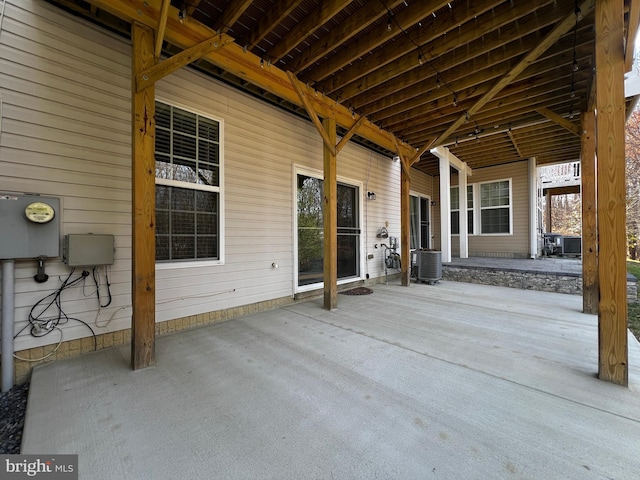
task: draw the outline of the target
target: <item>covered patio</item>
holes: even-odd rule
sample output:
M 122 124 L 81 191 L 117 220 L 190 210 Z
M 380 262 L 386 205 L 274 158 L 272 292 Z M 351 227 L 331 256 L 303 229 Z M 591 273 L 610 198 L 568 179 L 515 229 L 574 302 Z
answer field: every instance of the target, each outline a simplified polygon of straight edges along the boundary
M 629 334 L 629 389 L 598 380 L 598 317 L 582 313 L 582 297 L 445 281 L 438 285 L 415 284 L 402 288 L 400 282 L 374 286 L 372 295 L 342 296 L 338 310 L 323 310 L 321 298 L 230 321 L 157 338 L 157 365 L 138 371 L 130 370 L 128 345 L 39 367 L 33 372 L 22 453 L 79 453 L 80 478 L 104 479 L 213 478 L 406 478 L 635 478 L 640 468 L 640 344 Z

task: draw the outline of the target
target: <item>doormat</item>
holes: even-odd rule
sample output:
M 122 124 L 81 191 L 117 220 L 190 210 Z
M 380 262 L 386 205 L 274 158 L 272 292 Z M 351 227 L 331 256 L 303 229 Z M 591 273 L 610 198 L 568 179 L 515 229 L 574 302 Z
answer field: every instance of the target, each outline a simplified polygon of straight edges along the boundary
M 367 295 L 373 293 L 373 290 L 369 288 L 365 287 L 356 287 L 349 290 L 339 292 L 340 294 L 349 295 Z

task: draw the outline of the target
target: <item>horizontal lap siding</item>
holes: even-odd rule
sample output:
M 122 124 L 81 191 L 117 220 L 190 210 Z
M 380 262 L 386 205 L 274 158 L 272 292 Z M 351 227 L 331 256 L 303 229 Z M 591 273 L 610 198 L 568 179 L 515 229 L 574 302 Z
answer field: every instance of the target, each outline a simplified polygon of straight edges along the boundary
M 529 258 L 529 223 L 528 162 L 522 161 L 500 166 L 483 168 L 474 170 L 472 176 L 467 178 L 468 184 L 511 179 L 512 183 L 512 214 L 513 222 L 511 235 L 469 235 L 469 256 L 516 257 Z M 452 253 L 459 254 L 458 236 L 453 236 L 452 241 Z M 457 179 L 452 179 L 452 185 L 457 185 Z
M 31 192 L 61 198 L 61 234 L 80 233 L 115 234 L 115 263 L 110 269 L 112 304 L 99 312 L 93 281 L 65 291 L 61 302 L 66 313 L 91 325 L 98 334 L 130 326 L 130 288 L 131 228 L 129 47 L 110 35 L 99 32 L 43 2 L 14 0 L 7 3 L 0 38 L 0 93 L 2 97 L 2 136 L 0 140 L 0 192 Z M 30 309 L 39 300 L 57 289 L 70 271 L 56 258 L 45 261 L 49 281 L 40 285 L 32 279 L 37 270 L 35 261 L 17 260 L 15 310 L 16 332 L 26 325 Z M 23 333 L 16 339 L 15 348 L 19 350 L 58 341 L 59 333 L 55 332 L 37 340 Z M 72 320 L 62 327 L 65 340 L 88 336 L 91 332 L 82 324 Z M 96 318 L 100 325 L 112 319 L 105 329 L 95 326 Z M 106 302 L 106 288 L 101 288 L 102 302 Z
M 8 0 L 0 42 L 0 91 L 3 103 L 2 134 L 0 141 L 0 191 L 35 192 L 61 198 L 61 234 L 88 233 L 115 234 L 115 263 L 110 270 L 112 305 L 99 311 L 92 282 L 64 293 L 63 306 L 68 314 L 91 324 L 98 334 L 130 327 L 131 234 L 130 44 L 43 2 Z M 294 176 L 296 167 L 322 171 L 322 141 L 311 123 L 188 69 L 182 69 L 157 83 L 156 92 L 158 99 L 223 121 L 224 265 L 159 264 L 156 273 L 157 322 L 294 295 Z M 388 222 L 390 235 L 400 236 L 400 164 L 350 142 L 338 156 L 338 175 L 362 184 L 362 215 L 363 256 L 371 252 L 375 258 L 363 261 L 363 276 L 368 273 L 373 278 L 385 275 L 377 230 Z M 58 259 L 49 259 L 46 265 L 50 280 L 44 284 L 34 283 L 35 261 L 18 261 L 16 269 L 16 331 L 25 325 L 31 305 L 56 289 L 69 271 Z M 39 340 L 23 334 L 16 341 L 16 350 L 57 342 L 57 332 Z M 64 341 L 89 335 L 88 329 L 76 321 L 64 326 Z M 422 194 L 429 194 L 430 177 L 424 177 L 419 186 Z M 366 191 L 376 192 L 377 200 L 366 200 Z

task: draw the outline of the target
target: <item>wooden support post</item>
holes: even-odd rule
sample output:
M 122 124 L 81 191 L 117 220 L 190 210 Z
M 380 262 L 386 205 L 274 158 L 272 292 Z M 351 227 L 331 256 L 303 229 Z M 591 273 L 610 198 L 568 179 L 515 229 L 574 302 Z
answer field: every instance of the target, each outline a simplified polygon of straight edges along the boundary
M 597 203 L 599 292 L 599 379 L 622 385 L 628 386 L 627 302 L 626 283 L 626 234 L 625 142 L 624 53 L 624 0 L 595 1 L 596 67 L 596 111 Z
M 330 118 L 324 118 L 322 126 L 328 137 L 328 144 L 324 141 L 323 148 L 324 174 L 323 191 L 324 249 L 324 309 L 331 310 L 337 308 L 337 164 L 335 151 L 336 139 L 336 121 Z
M 154 31 L 134 21 L 132 28 L 132 301 L 132 312 L 131 360 L 133 369 L 138 369 L 154 365 L 155 361 L 155 162 L 154 158 L 155 138 L 155 89 L 152 85 L 138 92 L 135 83 L 136 75 L 154 64 Z
M 582 230 L 582 262 L 583 284 L 583 313 L 598 314 L 598 274 L 597 251 L 597 227 L 596 204 L 596 185 L 595 134 L 595 112 L 591 111 L 584 114 L 582 125 L 581 160 L 581 170 Z
M 410 286 L 411 261 L 410 260 L 410 177 L 408 162 L 409 160 L 401 157 L 402 165 L 407 168 L 401 168 L 401 232 L 400 236 L 401 254 L 401 286 Z

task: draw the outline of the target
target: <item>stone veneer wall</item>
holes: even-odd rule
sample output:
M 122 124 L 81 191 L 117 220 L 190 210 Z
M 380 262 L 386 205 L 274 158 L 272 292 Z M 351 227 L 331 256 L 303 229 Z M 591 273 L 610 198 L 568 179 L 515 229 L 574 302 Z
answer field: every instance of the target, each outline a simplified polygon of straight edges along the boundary
M 502 269 L 487 267 L 468 267 L 443 265 L 443 279 L 447 280 L 524 289 L 560 293 L 582 295 L 582 278 L 581 274 L 544 272 Z M 638 302 L 637 289 L 637 280 L 633 277 L 627 277 L 627 290 L 628 302 Z

